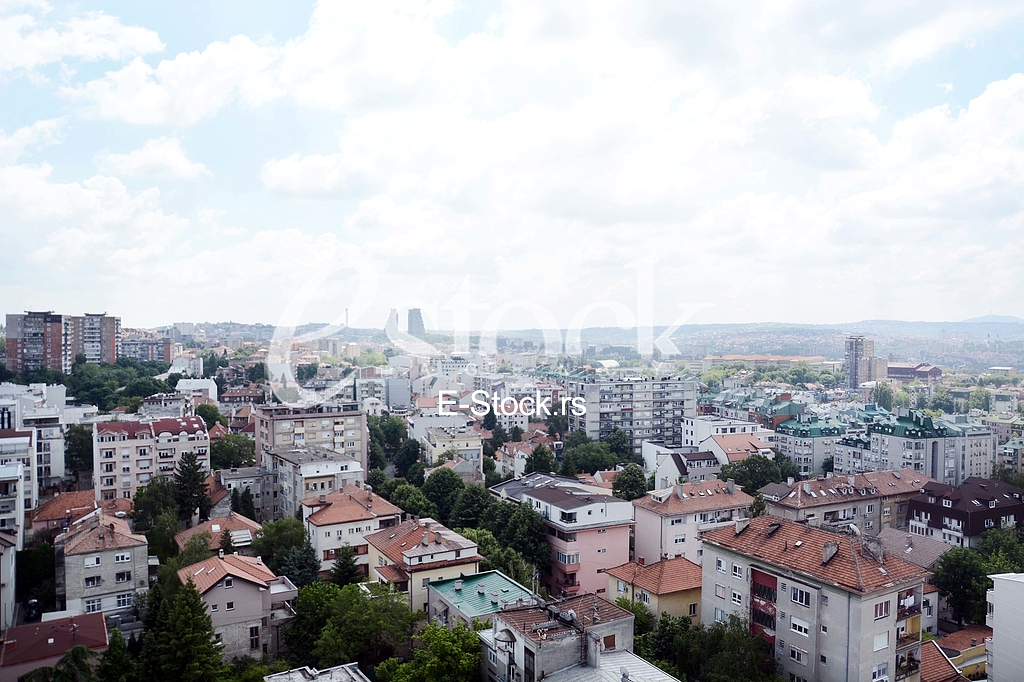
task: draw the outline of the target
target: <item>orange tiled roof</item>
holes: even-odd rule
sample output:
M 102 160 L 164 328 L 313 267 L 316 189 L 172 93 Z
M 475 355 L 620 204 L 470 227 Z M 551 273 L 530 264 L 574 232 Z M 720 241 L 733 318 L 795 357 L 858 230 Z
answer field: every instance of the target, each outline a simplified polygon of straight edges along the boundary
M 375 567 L 375 571 L 386 580 L 393 583 L 406 581 L 409 579 L 409 575 L 399 567 L 395 565 L 387 565 L 385 566 Z
M 911 469 L 905 469 L 899 472 L 888 471 L 851 475 L 843 475 L 796 482 L 791 487 L 792 492 L 774 504 L 792 508 L 803 508 L 841 503 L 859 499 L 869 499 L 918 492 L 928 483 L 935 483 L 933 479 Z
M 84 519 L 56 538 L 58 542 L 63 542 L 65 555 L 76 555 L 108 550 L 149 545 L 145 535 L 132 533 L 127 523 L 122 519 L 101 514 L 99 516 Z
M 719 546 L 729 550 L 849 591 L 864 594 L 906 583 L 924 580 L 930 573 L 920 567 L 893 556 L 883 556 L 883 562 L 879 562 L 863 547 L 858 537 L 832 533 L 800 523 L 783 520 L 768 515 L 749 520 L 749 526 L 737 535 L 735 527 L 731 525 L 709 532 L 701 537 L 704 543 Z M 835 541 L 839 549 L 827 564 L 823 564 L 823 548 L 826 543 Z
M 223 533 L 240 530 L 250 530 L 254 538 L 261 528 L 260 524 L 240 514 L 230 511 L 227 517 L 212 518 L 205 522 L 176 534 L 174 538 L 179 547 L 183 549 L 190 538 L 205 533 L 210 533 L 212 539 L 210 546 L 211 550 L 218 548 L 222 540 Z M 217 531 L 212 530 L 214 526 L 218 527 Z
M 967 682 L 968 678 L 963 676 L 946 656 L 936 641 L 926 641 L 921 645 L 920 682 Z
M 269 582 L 275 580 L 277 576 L 266 567 L 258 557 L 245 557 L 234 554 L 222 557 L 216 556 L 178 570 L 178 577 L 184 585 L 191 578 L 200 594 L 203 594 L 226 576 L 236 577 L 256 584 L 262 587 L 267 587 Z
M 307 517 L 307 521 L 316 526 L 323 526 L 344 523 L 393 515 L 402 513 L 401 509 L 378 495 L 372 494 L 357 485 L 347 485 L 324 496 L 322 503 L 320 495 L 302 500 L 301 504 L 306 507 L 319 508 Z
M 993 636 L 993 629 L 987 626 L 978 624 L 971 624 L 958 631 L 947 635 L 937 640 L 940 647 L 961 652 L 974 646 L 983 645 L 985 638 Z
M 659 595 L 694 589 L 700 589 L 702 584 L 702 571 L 701 566 L 683 557 L 665 559 L 653 564 L 641 565 L 636 562 L 629 562 L 620 566 L 606 569 L 606 573 L 618 579 L 641 588 L 653 594 Z
M 742 507 L 749 507 L 753 500 L 751 496 L 743 492 L 739 486 L 734 486 L 734 492 L 730 494 L 726 482 L 715 479 L 701 482 L 682 483 L 683 500 L 677 494 L 675 487 L 652 492 L 647 495 L 632 502 L 635 507 L 642 508 L 666 516 L 671 516 L 699 512 L 705 512 Z
M 472 543 L 432 519 L 425 518 L 420 520 L 412 519 L 393 527 L 384 529 L 364 536 L 365 540 L 395 564 L 404 568 L 408 568 L 403 552 L 421 544 L 423 534 L 427 535 L 428 545 L 436 545 L 439 541 L 442 551 L 448 551 L 452 549 L 464 549 Z M 430 568 L 452 565 L 459 565 L 481 561 L 482 557 L 475 553 L 471 556 L 465 556 L 453 561 L 429 563 Z
M 551 624 L 552 619 L 551 614 L 545 606 L 526 606 L 524 607 L 510 608 L 497 612 L 495 616 L 520 633 L 536 642 L 542 641 L 542 637 L 549 637 L 566 632 L 578 632 L 575 625 L 570 625 L 559 621 L 555 624 Z M 594 622 L 595 607 L 600 623 L 607 623 L 633 617 L 630 612 L 597 595 L 586 593 L 553 603 L 561 612 L 574 611 L 579 621 L 579 625 L 586 627 Z M 532 626 L 546 622 L 542 631 Z
M 727 455 L 731 454 L 756 453 L 761 450 L 768 449 L 769 446 L 753 435 L 745 434 L 722 434 L 711 436 L 714 440 L 722 449 Z
M 70 516 L 72 521 L 76 520 L 82 516 L 96 510 L 95 495 L 93 490 L 70 492 L 63 493 L 41 505 L 33 516 L 33 521 L 57 521 L 62 520 Z

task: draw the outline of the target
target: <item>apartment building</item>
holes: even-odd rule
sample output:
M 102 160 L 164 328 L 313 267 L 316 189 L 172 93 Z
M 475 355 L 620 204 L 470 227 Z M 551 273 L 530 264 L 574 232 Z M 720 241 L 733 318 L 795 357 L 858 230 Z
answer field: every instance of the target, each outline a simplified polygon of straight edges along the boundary
M 1024 620 L 1024 572 L 989 575 L 994 587 L 987 591 L 987 608 L 986 625 L 992 628 L 991 642 L 986 642 L 986 679 L 990 682 L 1011 682 L 1024 679 L 1024 628 L 1020 627 Z
M 11 461 L 0 465 L 0 531 L 6 531 L 12 533 L 15 541 L 16 552 L 24 549 L 24 539 L 26 522 L 24 489 L 25 485 L 23 464 L 19 461 Z
M 120 318 L 109 316 L 104 313 L 76 316 L 56 314 L 51 311 L 37 311 L 20 314 L 10 314 L 6 315 L 7 341 L 7 367 L 13 371 L 22 372 L 44 368 L 65 373 L 70 373 L 77 354 L 84 354 L 88 363 L 114 363 L 121 352 L 121 331 Z
M 439 463 L 440 455 L 449 450 L 456 450 L 461 458 L 472 463 L 481 473 L 483 469 L 483 445 L 481 435 L 468 426 L 458 427 L 429 427 L 420 442 L 424 452 L 424 460 L 428 466 Z
M 149 587 L 148 541 L 144 535 L 133 533 L 124 519 L 101 514 L 81 520 L 55 539 L 56 589 L 58 608 L 81 613 L 103 612 L 106 616 L 133 613 L 136 598 Z
M 908 525 L 911 533 L 938 540 L 954 546 L 977 547 L 984 531 L 995 528 L 1018 528 L 1024 519 L 1024 490 L 1000 481 L 970 477 L 961 486 L 955 487 L 933 481 L 925 485 L 920 493 L 908 501 Z
M 768 431 L 759 424 L 739 419 L 733 419 L 710 415 L 701 415 L 692 417 L 684 417 L 682 421 L 683 433 L 683 439 L 682 446 L 687 447 L 695 447 L 714 435 L 743 434 L 750 434 L 759 437 L 763 431 Z
M 570 431 L 584 431 L 592 440 L 600 440 L 606 437 L 617 427 L 630 436 L 635 454 L 641 454 L 643 440 L 654 440 L 666 447 L 681 447 L 683 443 L 683 419 L 697 417 L 698 382 L 674 377 L 648 378 L 640 377 L 617 380 L 600 379 L 592 376 L 585 379 L 574 379 L 566 383 L 567 396 L 582 398 L 586 409 L 585 414 L 577 415 L 570 411 L 568 418 Z
M 180 344 L 176 344 L 169 338 L 154 335 L 138 330 L 129 330 L 125 329 L 123 335 L 121 347 L 123 356 L 145 362 L 150 361 L 163 362 L 171 365 L 176 356 L 176 352 L 180 352 Z
M 311 542 L 321 562 L 321 572 L 330 571 L 341 549 L 347 544 L 353 549 L 356 563 L 363 571 L 365 575 L 369 576 L 369 546 L 364 537 L 368 534 L 397 526 L 401 521 L 403 513 L 401 509 L 374 493 L 369 486 L 346 485 L 336 491 L 307 498 L 302 501 L 302 514 Z
M 692 482 L 710 481 L 717 479 L 722 466 L 715 454 L 711 452 L 683 452 L 665 449 L 666 456 L 659 456 L 659 463 L 653 474 L 656 489 L 664 489 L 670 487 L 681 480 Z M 644 447 L 649 445 L 645 442 Z
M 955 421 L 935 420 L 919 411 L 901 408 L 886 420 L 867 425 L 867 434 L 870 439 L 871 453 L 878 458 L 869 462 L 862 460 L 864 467 L 876 470 L 911 468 L 948 485 L 958 485 L 970 477 L 990 477 L 997 447 L 995 435 L 990 427 L 969 420 L 961 414 Z
M 865 434 L 848 434 L 833 440 L 834 466 L 833 472 L 837 475 L 857 474 L 869 471 L 877 471 L 886 470 L 888 463 L 888 455 L 884 466 L 880 464 L 880 455 L 878 450 L 872 451 L 871 438 Z
M 5 417 L 9 417 L 10 413 L 5 414 L 0 411 L 0 466 L 19 464 L 22 469 L 22 483 L 20 490 L 23 500 L 23 509 L 36 509 L 39 497 L 36 476 L 37 469 L 34 465 L 34 433 L 29 430 L 24 430 L 2 427 Z
M 0 591 L 0 630 L 7 632 L 9 628 L 15 624 L 15 612 L 17 603 L 16 594 L 16 557 L 18 550 L 17 538 L 16 533 L 11 530 L 0 530 L 0 581 L 8 588 Z
M 819 419 L 816 415 L 801 414 L 776 426 L 776 445 L 783 454 L 793 459 L 796 464 L 800 466 L 801 472 L 813 476 L 822 471 L 825 459 L 835 456 L 835 444 L 846 432 L 845 425 L 837 421 Z
M 704 536 L 702 622 L 708 624 L 735 616 L 750 623 L 751 630 L 772 645 L 782 679 L 827 682 L 895 680 L 919 681 L 923 591 L 928 572 L 897 557 L 887 555 L 877 540 L 827 532 L 801 523 L 763 516 L 716 530 Z
M 611 680 L 630 679 L 666 682 L 675 680 L 632 654 L 634 616 L 628 611 L 596 595 L 582 594 L 577 596 L 546 605 L 531 605 L 507 608 L 492 615 L 492 628 L 479 632 L 484 648 L 484 679 L 490 681 L 500 680 L 530 682 L 549 680 L 556 682 L 575 680 Z
M 200 418 L 199 417 L 167 418 L 148 421 L 117 421 L 96 423 L 93 430 L 93 449 L 95 460 L 93 477 L 97 501 L 133 498 L 139 487 L 146 485 L 153 476 L 165 476 L 173 474 L 185 453 L 192 452 L 197 455 L 197 460 L 203 468 L 209 469 L 209 438 L 205 422 Z
M 428 611 L 428 585 L 432 582 L 454 577 L 477 574 L 481 560 L 476 544 L 430 518 L 417 519 L 415 517 L 396 526 L 365 535 L 364 539 L 369 546 L 370 580 L 389 585 L 407 595 L 410 609 Z
M 874 341 L 858 335 L 854 335 L 846 338 L 844 368 L 847 379 L 847 388 L 854 390 L 858 389 L 864 383 L 888 378 L 887 360 L 874 356 Z
M 660 615 L 666 613 L 676 617 L 686 615 L 696 622 L 700 622 L 702 575 L 701 565 L 683 557 L 661 559 L 658 563 L 648 564 L 635 561 L 605 570 L 609 581 L 608 595 L 612 598 L 624 597 L 642 603 L 654 614 Z
M 366 470 L 369 437 L 365 416 L 356 402 L 326 402 L 308 406 L 262 405 L 255 409 L 255 424 L 256 456 L 259 463 L 275 474 L 268 452 L 276 448 L 300 447 L 309 445 L 333 450 L 358 460 L 362 469 Z
M 552 595 L 568 596 L 584 592 L 603 594 L 607 591 L 607 580 L 600 570 L 623 564 L 629 560 L 629 540 L 633 517 L 633 508 L 630 502 L 605 494 L 596 494 L 580 487 L 557 487 L 551 486 L 523 491 L 520 504 L 529 504 L 543 517 L 547 530 L 551 556 L 550 567 L 542 582 Z
M 214 475 L 218 485 L 227 490 L 228 494 L 222 501 L 214 506 L 213 514 L 225 514 L 230 508 L 230 501 L 233 490 L 237 488 L 241 493 L 248 489 L 253 498 L 255 515 L 257 521 L 273 520 L 274 516 L 277 493 L 274 483 L 274 475 L 267 469 L 261 466 L 243 467 L 215 471 Z
M 244 557 L 236 554 L 224 555 L 221 551 L 219 555 L 178 570 L 178 576 L 182 583 L 193 582 L 208 610 L 217 640 L 223 645 L 222 656 L 225 661 L 248 657 L 259 658 L 264 655 L 276 658 L 283 644 L 282 627 L 287 625 L 294 616 L 293 604 L 299 591 L 287 576 L 277 576 L 263 564 L 259 557 Z
M 11 428 L 27 430 L 33 433 L 32 449 L 35 453 L 31 462 L 25 462 L 26 467 L 35 468 L 32 473 L 38 494 L 44 488 L 58 485 L 63 482 L 65 471 L 64 438 L 66 431 L 66 389 L 63 385 L 31 384 L 27 386 L 5 383 L 0 385 L 0 429 Z
M 921 490 L 935 481 L 911 469 L 904 469 L 899 471 L 872 472 L 856 475 L 823 477 L 789 484 L 790 493 L 776 500 L 766 496 L 767 514 L 788 520 L 804 522 L 814 526 L 827 525 L 836 529 L 856 526 L 858 531 L 873 537 L 884 528 L 907 529 L 908 502 L 920 495 Z
M 274 510 L 274 519 L 297 517 L 301 510 L 303 500 L 314 495 L 327 494 L 347 486 L 361 486 L 366 478 L 360 460 L 345 453 L 313 445 L 302 446 L 294 445 L 290 447 L 275 448 L 264 454 L 274 475 L 276 495 Z
M 652 564 L 667 558 L 684 557 L 698 564 L 702 563 L 703 550 L 702 537 L 708 532 L 739 519 L 747 518 L 753 498 L 732 482 L 716 480 L 677 483 L 666 489 L 656 490 L 643 497 L 632 501 L 635 520 L 634 555 L 637 561 Z
M 427 589 L 430 619 L 450 628 L 459 622 L 472 627 L 477 623 L 491 624 L 491 615 L 510 606 L 520 606 L 533 604 L 541 598 L 535 598 L 531 590 L 521 585 L 499 571 L 490 571 L 430 582 Z

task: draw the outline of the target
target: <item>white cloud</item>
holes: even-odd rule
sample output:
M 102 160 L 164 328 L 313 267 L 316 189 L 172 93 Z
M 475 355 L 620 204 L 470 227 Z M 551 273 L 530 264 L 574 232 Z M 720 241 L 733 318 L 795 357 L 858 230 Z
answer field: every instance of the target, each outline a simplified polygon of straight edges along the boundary
M 141 148 L 125 154 L 105 153 L 97 156 L 97 163 L 101 169 L 115 174 L 133 177 L 148 176 L 194 180 L 204 176 L 209 176 L 210 172 L 204 164 L 190 161 L 178 138 L 161 137 L 147 141 Z
M 21 156 L 28 147 L 40 147 L 57 142 L 64 123 L 62 119 L 40 120 L 31 125 L 20 128 L 8 136 L 0 129 L 0 164 L 13 162 Z
M 123 25 L 118 18 L 99 12 L 87 12 L 59 22 L 44 21 L 32 14 L 0 15 L 0 72 L 16 70 L 28 70 L 69 59 L 88 61 L 105 60 L 118 60 L 161 51 L 164 47 L 156 32 L 145 28 Z

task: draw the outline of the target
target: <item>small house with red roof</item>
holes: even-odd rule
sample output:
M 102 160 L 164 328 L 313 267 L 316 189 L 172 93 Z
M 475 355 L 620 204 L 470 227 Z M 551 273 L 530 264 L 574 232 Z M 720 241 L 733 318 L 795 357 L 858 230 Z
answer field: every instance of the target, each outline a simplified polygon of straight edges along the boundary
M 635 561 L 604 570 L 609 579 L 608 598 L 625 597 L 631 601 L 641 602 L 654 614 L 668 613 L 674 616 L 687 616 L 700 623 L 702 572 L 700 565 L 685 558 L 677 557 L 648 564 Z
M 0 648 L 0 680 L 17 680 L 35 669 L 54 666 L 69 649 L 79 645 L 87 647 L 98 655 L 106 651 L 109 640 L 104 614 L 99 612 L 51 620 L 39 623 L 31 623 L 10 628 L 4 633 L 2 650 Z
M 304 521 L 312 543 L 321 561 L 321 572 L 329 572 L 340 551 L 346 544 L 354 551 L 356 564 L 362 569 L 365 575 L 369 575 L 369 546 L 365 539 L 366 535 L 397 526 L 402 520 L 402 510 L 385 499 L 373 493 L 369 486 L 347 485 L 326 494 L 310 497 L 301 501 Z

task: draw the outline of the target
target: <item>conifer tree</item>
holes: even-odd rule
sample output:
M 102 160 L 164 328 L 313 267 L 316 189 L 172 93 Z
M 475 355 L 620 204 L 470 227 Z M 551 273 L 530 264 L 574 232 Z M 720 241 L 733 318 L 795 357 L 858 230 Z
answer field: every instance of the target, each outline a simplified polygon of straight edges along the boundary
M 156 679 L 178 682 L 216 682 L 221 677 L 221 646 L 215 639 L 211 618 L 191 578 L 176 595 L 166 633 L 158 645 L 159 657 L 159 674 Z
M 97 669 L 97 675 L 99 682 L 135 682 L 135 663 L 130 654 L 122 634 L 119 629 L 115 628 L 110 635 L 107 649 L 103 654 Z
M 364 574 L 355 561 L 355 554 L 350 545 L 346 543 L 339 551 L 330 573 L 330 581 L 340 587 L 350 584 L 362 582 L 364 578 Z
M 302 546 L 290 548 L 280 565 L 280 572 L 289 578 L 296 587 L 301 587 L 312 584 L 318 579 L 320 567 L 320 561 L 307 535 Z

